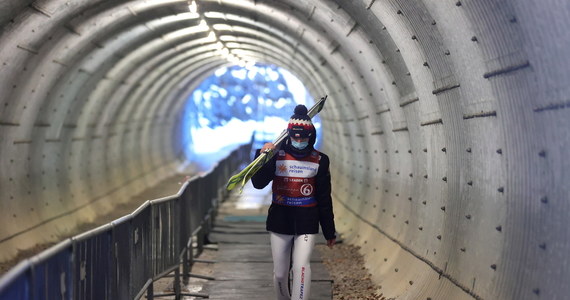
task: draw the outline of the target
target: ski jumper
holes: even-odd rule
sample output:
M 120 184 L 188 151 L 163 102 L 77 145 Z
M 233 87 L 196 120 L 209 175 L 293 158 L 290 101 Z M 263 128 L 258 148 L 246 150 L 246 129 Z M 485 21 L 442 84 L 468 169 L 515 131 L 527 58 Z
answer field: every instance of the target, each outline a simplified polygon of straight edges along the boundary
M 261 168 L 252 178 L 252 182 L 255 188 L 261 189 L 272 181 L 272 203 L 269 209 L 266 228 L 270 233 L 273 260 L 274 264 L 274 281 L 276 293 L 279 300 L 297 299 L 308 300 L 310 289 L 311 271 L 309 262 L 314 245 L 315 236 L 319 233 L 319 223 L 326 240 L 336 239 L 331 194 L 331 184 L 328 156 L 312 148 L 301 155 L 293 149 L 288 143 L 284 143 L 276 155 Z M 291 255 L 293 259 L 293 283 L 291 292 L 288 287 L 288 278 Z

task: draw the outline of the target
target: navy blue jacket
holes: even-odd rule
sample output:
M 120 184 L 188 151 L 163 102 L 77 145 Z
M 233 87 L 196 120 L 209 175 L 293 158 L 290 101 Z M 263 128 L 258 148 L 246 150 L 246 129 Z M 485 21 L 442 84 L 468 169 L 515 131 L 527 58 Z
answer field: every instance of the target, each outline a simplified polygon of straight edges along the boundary
M 334 217 L 331 194 L 331 178 L 329 168 L 329 157 L 321 152 L 321 158 L 319 164 L 319 168 L 316 176 L 315 191 L 317 206 L 311 207 L 306 207 L 286 206 L 272 203 L 269 209 L 266 225 L 266 229 L 272 232 L 291 235 L 310 234 L 315 234 L 319 233 L 319 225 L 320 223 L 325 239 L 330 240 L 336 238 L 335 233 Z M 272 181 L 275 176 L 277 154 L 272 159 L 265 164 L 252 178 L 252 183 L 255 188 L 260 189 L 264 188 Z M 287 143 L 283 143 L 281 149 L 286 151 L 294 156 L 298 155 Z M 256 152 L 256 158 L 260 153 L 260 148 Z

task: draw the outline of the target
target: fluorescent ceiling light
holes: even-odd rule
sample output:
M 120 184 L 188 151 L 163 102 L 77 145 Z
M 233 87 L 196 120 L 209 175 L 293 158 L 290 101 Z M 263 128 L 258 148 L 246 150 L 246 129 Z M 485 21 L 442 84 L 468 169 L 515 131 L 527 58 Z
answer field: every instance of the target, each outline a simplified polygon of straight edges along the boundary
M 150 1 L 146 1 L 136 6 L 136 9 L 144 9 L 151 8 L 156 6 L 167 5 L 174 3 L 182 3 L 186 2 L 187 4 L 187 0 L 152 0 Z
M 199 14 L 191 13 L 182 13 L 180 14 L 174 15 L 162 18 L 150 22 L 147 24 L 151 27 L 158 27 L 166 24 L 173 23 L 186 20 L 192 20 L 197 19 L 201 16 Z
M 238 39 L 234 36 L 227 35 L 223 35 L 218 38 L 222 41 L 237 41 Z
M 204 16 L 208 18 L 225 19 L 225 14 L 217 12 L 206 12 L 205 11 Z
M 230 25 L 224 24 L 217 24 L 213 25 L 213 27 L 215 30 L 227 30 L 232 31 L 232 27 Z
M 189 9 L 191 13 L 197 13 L 197 5 L 195 0 L 192 0 L 190 4 L 189 5 Z

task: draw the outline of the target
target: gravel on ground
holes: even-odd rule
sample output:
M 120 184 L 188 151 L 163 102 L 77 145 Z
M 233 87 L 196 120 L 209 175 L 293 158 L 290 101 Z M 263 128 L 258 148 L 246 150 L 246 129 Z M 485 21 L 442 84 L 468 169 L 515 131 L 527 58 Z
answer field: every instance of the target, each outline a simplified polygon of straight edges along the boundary
M 365 265 L 363 256 L 359 252 L 360 247 L 344 243 L 338 243 L 331 249 L 324 245 L 316 245 L 316 250 L 320 252 L 323 262 L 333 279 L 333 300 L 350 300 L 354 299 L 363 300 L 387 300 L 379 291 L 379 286 L 372 282 L 371 275 Z

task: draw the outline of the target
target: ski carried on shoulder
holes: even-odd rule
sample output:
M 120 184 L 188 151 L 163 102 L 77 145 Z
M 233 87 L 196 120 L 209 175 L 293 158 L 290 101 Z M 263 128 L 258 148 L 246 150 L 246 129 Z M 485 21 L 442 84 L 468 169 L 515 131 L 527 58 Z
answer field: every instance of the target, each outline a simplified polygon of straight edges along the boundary
M 272 158 L 275 154 L 273 150 L 269 150 L 262 153 L 254 160 L 240 172 L 232 176 L 229 180 L 226 186 L 227 190 L 232 190 L 239 183 L 241 183 L 240 193 L 247 182 L 247 181 L 251 179 L 264 164 Z M 326 94 L 310 108 L 307 113 L 310 118 L 312 118 L 316 115 L 323 109 L 327 96 Z M 286 129 L 281 132 L 281 133 L 275 140 L 273 143 L 276 149 L 279 149 L 280 144 L 287 138 L 288 134 Z

